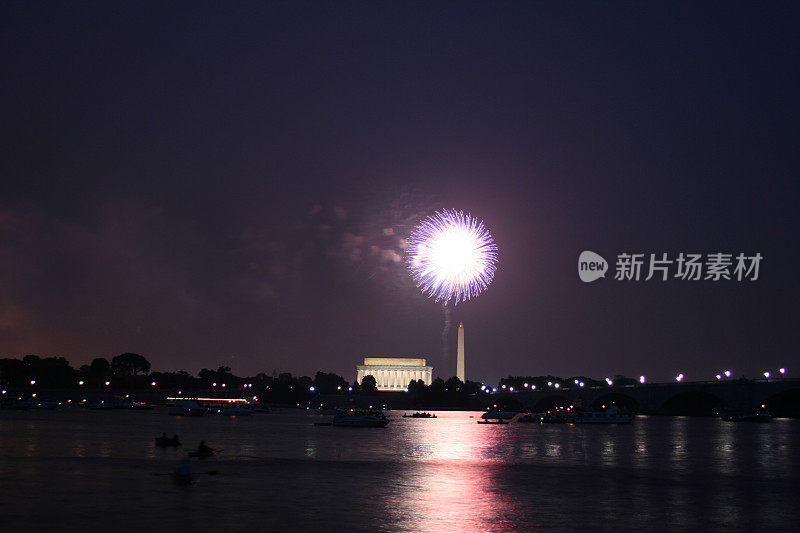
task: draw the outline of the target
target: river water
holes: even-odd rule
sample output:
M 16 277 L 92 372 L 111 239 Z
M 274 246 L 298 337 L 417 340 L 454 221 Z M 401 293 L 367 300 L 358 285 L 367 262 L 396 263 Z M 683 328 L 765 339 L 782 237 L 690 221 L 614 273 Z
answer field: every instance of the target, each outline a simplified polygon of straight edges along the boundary
M 800 476 L 800 420 L 776 419 L 767 424 L 724 422 L 713 418 L 637 417 L 630 425 L 594 426 L 520 424 L 478 425 L 475 412 L 437 412 L 438 419 L 405 419 L 395 410 L 388 428 L 340 428 L 313 425 L 325 417 L 294 410 L 236 418 L 208 415 L 198 418 L 171 417 L 163 407 L 150 411 L 95 411 L 76 409 L 53 411 L 0 411 L 0 531 L 368 531 L 407 532 L 572 530 L 703 531 L 795 531 L 800 523 L 797 489 Z M 176 485 L 168 475 L 200 440 L 221 451 L 213 457 L 191 462 L 198 481 L 190 486 Z M 154 446 L 153 436 L 179 434 L 185 447 L 164 449 Z

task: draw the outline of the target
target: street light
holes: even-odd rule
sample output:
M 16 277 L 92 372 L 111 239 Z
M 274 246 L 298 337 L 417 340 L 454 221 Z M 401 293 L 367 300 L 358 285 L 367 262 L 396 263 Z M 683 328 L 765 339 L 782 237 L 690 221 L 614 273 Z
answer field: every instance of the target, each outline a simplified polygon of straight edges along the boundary
M 731 377 L 731 371 L 729 370 L 728 370 L 724 371 L 725 378 L 726 377 Z
M 786 373 L 786 369 L 782 367 L 779 370 L 779 371 L 782 375 Z
M 558 389 L 560 386 L 560 384 L 559 383 L 555 383 L 554 386 L 554 388 Z
M 722 375 L 718 374 L 715 376 L 717 380 L 721 380 L 721 376 Z
M 681 382 L 684 377 L 684 375 L 682 373 L 675 377 L 678 382 Z
M 769 379 L 771 374 L 769 373 L 771 372 L 765 371 L 763 374 L 766 379 Z
M 640 383 L 643 384 L 646 382 L 646 379 L 644 375 L 641 375 L 639 378 Z

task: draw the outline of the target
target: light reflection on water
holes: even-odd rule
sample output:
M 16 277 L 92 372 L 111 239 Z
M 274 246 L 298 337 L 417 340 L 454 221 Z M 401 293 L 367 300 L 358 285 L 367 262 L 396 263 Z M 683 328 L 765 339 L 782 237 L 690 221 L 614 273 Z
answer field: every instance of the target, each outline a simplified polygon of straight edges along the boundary
M 729 423 L 714 419 L 639 417 L 627 426 L 590 426 L 522 424 L 477 425 L 479 413 L 437 412 L 438 419 L 403 418 L 396 412 L 386 429 L 318 427 L 312 423 L 321 419 L 296 410 L 230 420 L 221 416 L 186 419 L 167 416 L 163 409 L 150 412 L 97 412 L 76 410 L 53 412 L 0 412 L 0 481 L 17 488 L 17 505 L 0 508 L 12 524 L 27 513 L 39 513 L 41 524 L 57 527 L 65 517 L 80 524 L 92 517 L 92 505 L 111 509 L 134 530 L 152 526 L 148 520 L 167 519 L 194 494 L 204 505 L 191 507 L 195 530 L 249 530 L 269 515 L 275 529 L 325 530 L 333 522 L 339 530 L 398 531 L 525 531 L 541 526 L 559 529 L 603 523 L 619 529 L 780 529 L 800 516 L 792 491 L 800 479 L 800 420 L 776 420 L 768 424 Z M 165 478 L 152 475 L 168 473 L 201 439 L 222 450 L 218 456 L 195 464 L 197 469 L 221 471 L 218 477 L 201 478 L 189 494 L 178 490 Z M 185 449 L 156 448 L 152 438 L 162 433 L 179 434 Z M 58 495 L 59 512 L 43 513 L 36 505 L 47 490 Z M 150 518 L 120 503 L 133 498 L 150 510 Z M 240 518 L 242 527 L 218 520 L 234 511 Z M 286 513 L 297 506 L 306 510 Z

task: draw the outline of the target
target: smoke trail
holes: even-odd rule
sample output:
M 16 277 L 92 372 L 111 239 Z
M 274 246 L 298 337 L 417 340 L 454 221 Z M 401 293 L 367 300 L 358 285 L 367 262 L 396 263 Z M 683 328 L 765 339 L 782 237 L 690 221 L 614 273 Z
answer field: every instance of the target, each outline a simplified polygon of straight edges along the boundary
M 450 308 L 445 301 L 442 305 L 444 316 L 444 327 L 442 331 L 442 353 L 445 360 L 447 359 L 448 351 L 448 339 L 449 331 L 451 327 L 451 323 Z

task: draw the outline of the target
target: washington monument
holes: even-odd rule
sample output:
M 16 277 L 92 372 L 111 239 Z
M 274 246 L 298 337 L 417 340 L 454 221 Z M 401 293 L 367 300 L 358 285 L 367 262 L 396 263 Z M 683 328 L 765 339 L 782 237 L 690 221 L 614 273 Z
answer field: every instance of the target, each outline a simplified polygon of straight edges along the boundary
M 465 365 L 464 342 L 464 331 L 463 322 L 460 321 L 458 331 L 457 358 L 457 370 L 456 375 L 463 384 L 465 381 Z

